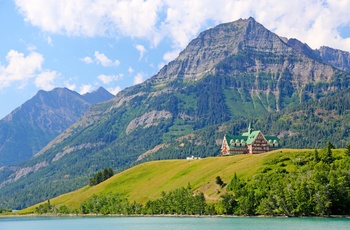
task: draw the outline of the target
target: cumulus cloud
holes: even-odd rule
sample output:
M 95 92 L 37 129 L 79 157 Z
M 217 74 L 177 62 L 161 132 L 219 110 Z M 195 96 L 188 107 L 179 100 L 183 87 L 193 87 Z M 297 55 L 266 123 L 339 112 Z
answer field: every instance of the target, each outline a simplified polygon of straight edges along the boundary
M 92 58 L 88 56 L 84 57 L 79 60 L 87 64 L 90 64 L 94 62 L 101 65 L 105 67 L 114 66 L 118 66 L 120 65 L 120 61 L 118 60 L 112 60 L 107 57 L 104 53 L 100 53 L 99 51 L 95 51 L 94 54 L 94 58 Z
M 5 58 L 9 65 L 4 65 L 0 64 L 0 89 L 10 86 L 12 83 L 17 82 L 23 86 L 20 87 L 23 87 L 29 79 L 34 77 L 41 72 L 44 59 L 42 55 L 36 52 L 33 52 L 26 56 L 24 54 L 14 50 L 10 50 Z
M 143 82 L 143 77 L 144 77 L 142 73 L 137 73 L 135 77 L 134 78 L 134 84 L 136 84 L 134 85 L 139 84 Z
M 137 45 L 134 47 L 138 50 L 139 54 L 139 60 L 143 60 L 141 59 L 143 58 L 145 53 L 146 53 L 146 50 L 144 46 L 142 45 Z
M 129 74 L 131 74 L 135 71 L 134 70 L 130 65 L 128 69 Z
M 87 64 L 89 64 L 93 63 L 93 61 L 91 57 L 86 56 L 86 57 L 80 59 L 81 61 Z
M 121 91 L 121 87 L 119 86 L 112 88 L 108 88 L 107 90 L 114 95 L 115 95 L 119 92 Z
M 301 0 L 289 1 L 271 0 L 267 1 L 253 0 L 246 1 L 230 0 L 194 0 L 190 1 L 156 0 L 151 1 L 135 0 L 122 0 L 118 1 L 104 0 L 96 0 L 76 1 L 64 0 L 58 1 L 36 0 L 29 1 L 23 0 L 15 0 L 20 13 L 24 16 L 25 20 L 35 26 L 39 27 L 43 30 L 52 33 L 66 34 L 72 36 L 126 36 L 134 38 L 146 38 L 155 46 L 166 37 L 170 39 L 174 50 L 182 49 L 201 31 L 216 24 L 232 21 L 242 18 L 254 17 L 269 29 L 282 36 L 289 37 L 294 37 L 309 44 L 312 48 L 317 48 L 321 45 L 326 45 L 350 51 L 350 38 L 343 38 L 339 29 L 345 26 L 350 29 L 350 19 L 348 12 L 350 5 L 350 0 Z
M 39 74 L 38 75 L 35 80 L 35 84 L 37 87 L 47 91 L 51 90 L 55 87 L 54 82 L 56 78 L 57 78 L 59 74 L 55 71 L 45 71 Z
M 102 74 L 98 76 L 98 78 L 101 82 L 105 84 L 109 84 L 110 83 L 118 80 L 123 78 L 123 74 L 115 75 L 106 75 Z
M 71 83 L 66 82 L 65 87 L 73 91 L 76 89 L 76 84 L 75 83 L 69 84 Z
M 96 62 L 102 65 L 103 66 L 107 67 L 110 66 L 119 66 L 120 62 L 119 60 L 115 60 L 113 61 L 107 57 L 104 53 L 101 53 L 97 51 L 96 50 L 94 54 Z
M 79 87 L 80 91 L 79 89 L 79 94 L 80 94 L 82 95 L 92 91 L 92 87 L 93 88 L 91 84 L 84 84 Z

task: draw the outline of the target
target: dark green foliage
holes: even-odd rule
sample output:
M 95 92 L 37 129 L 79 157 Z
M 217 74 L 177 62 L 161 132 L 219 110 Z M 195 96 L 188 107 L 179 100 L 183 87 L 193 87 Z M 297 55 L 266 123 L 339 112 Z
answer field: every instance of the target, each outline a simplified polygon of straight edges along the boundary
M 168 193 L 162 192 L 161 198 L 157 199 L 153 201 L 148 201 L 144 207 L 143 214 L 153 214 L 151 215 L 160 214 L 176 214 L 197 215 L 201 215 L 205 214 L 207 205 L 205 201 L 205 198 L 203 193 L 196 194 L 194 195 L 189 187 L 187 188 L 181 188 L 173 190 Z
M 220 185 L 221 189 L 222 188 L 226 186 L 226 183 L 223 182 L 220 176 L 217 176 L 216 179 L 216 184 Z
M 84 202 L 81 206 L 80 210 L 82 214 L 91 214 L 89 213 L 98 214 L 105 214 L 103 215 L 112 214 L 123 214 L 127 215 L 134 214 L 140 214 L 141 209 L 142 205 L 135 203 L 130 203 L 127 199 L 120 196 L 121 195 L 109 194 L 105 195 L 101 194 L 102 195 L 94 195 L 88 200 Z
M 12 212 L 12 210 L 5 208 L 0 208 L 0 214 L 3 213 L 8 213 Z
M 222 198 L 221 203 L 222 208 L 221 212 L 226 215 L 230 215 L 234 214 L 234 209 L 235 209 L 237 205 L 237 201 L 236 201 L 234 196 L 231 194 L 225 194 L 220 197 Z
M 148 201 L 144 206 L 135 202 L 130 203 L 127 198 L 123 198 L 119 195 L 112 194 L 102 195 L 95 195 L 81 205 L 81 213 L 86 214 L 92 213 L 97 214 L 123 214 L 127 215 L 144 214 L 156 215 L 157 214 L 176 214 L 197 215 L 201 215 L 205 214 L 207 205 L 205 201 L 204 194 L 202 193 L 194 195 L 190 188 L 180 188 L 169 192 L 169 193 L 161 192 L 161 198 L 152 201 Z
M 40 205 L 37 207 L 36 208 L 36 213 L 41 214 L 52 213 L 56 213 L 56 209 L 55 206 L 51 205 L 50 200 L 48 200 L 47 203 Z
M 318 163 L 320 160 L 319 154 L 317 149 L 315 149 L 314 155 L 314 159 L 313 159 L 315 163 Z
M 330 150 L 335 148 L 333 144 L 329 141 L 328 142 L 327 147 L 327 151 L 325 156 L 323 160 L 325 163 L 329 164 L 333 162 L 333 159 L 332 150 Z
M 276 168 L 254 175 L 252 179 L 242 184 L 236 174 L 226 189 L 233 194 L 234 198 L 237 203 L 233 206 L 233 214 L 244 215 L 258 215 L 256 214 L 269 215 L 304 216 L 349 215 L 350 195 L 350 177 L 349 175 L 350 161 L 348 157 L 343 157 L 335 159 L 331 162 L 315 161 L 315 156 L 299 156 L 291 161 L 297 166 L 296 171 L 281 173 L 281 165 Z M 267 165 L 275 164 L 273 161 Z M 300 162 L 305 162 L 301 165 L 300 166 Z M 301 161 L 296 159 L 302 159 Z
M 350 144 L 349 144 L 345 147 L 346 149 L 345 154 L 350 157 Z
M 89 179 L 89 185 L 92 186 L 96 185 L 106 180 L 114 175 L 114 173 L 112 169 L 111 168 L 107 168 L 105 169 L 100 171 L 95 174 L 94 175 L 93 177 Z

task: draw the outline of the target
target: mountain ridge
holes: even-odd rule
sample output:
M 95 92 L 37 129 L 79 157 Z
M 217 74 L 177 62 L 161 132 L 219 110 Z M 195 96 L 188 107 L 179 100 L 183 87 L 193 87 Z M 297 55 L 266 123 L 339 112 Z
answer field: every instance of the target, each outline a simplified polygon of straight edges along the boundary
M 50 141 L 65 130 L 72 124 L 78 120 L 87 110 L 91 105 L 113 98 L 105 89 L 101 88 L 89 94 L 81 95 L 66 88 L 56 88 L 50 91 L 39 90 L 37 94 L 17 108 L 12 112 L 0 121 L 0 125 L 2 132 L 0 135 L 0 166 L 14 164 L 27 159 L 34 155 Z M 20 146 L 16 143 L 21 142 Z

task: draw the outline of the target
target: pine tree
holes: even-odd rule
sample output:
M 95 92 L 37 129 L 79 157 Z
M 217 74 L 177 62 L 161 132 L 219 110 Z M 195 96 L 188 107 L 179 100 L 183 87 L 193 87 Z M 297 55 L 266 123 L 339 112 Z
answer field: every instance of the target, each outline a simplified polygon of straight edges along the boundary
M 350 157 L 350 144 L 349 144 L 345 147 L 346 151 L 345 149 L 345 154 Z
M 333 150 L 330 150 L 335 148 L 333 144 L 329 141 L 328 142 L 326 156 L 324 160 L 324 162 L 329 164 L 333 162 L 333 158 L 332 151 Z

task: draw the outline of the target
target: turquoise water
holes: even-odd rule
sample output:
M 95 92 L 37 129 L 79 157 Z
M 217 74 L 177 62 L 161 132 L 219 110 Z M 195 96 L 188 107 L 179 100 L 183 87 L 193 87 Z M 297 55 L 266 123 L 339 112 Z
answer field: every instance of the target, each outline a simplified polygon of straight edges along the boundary
M 286 230 L 297 230 L 301 229 L 320 230 L 330 230 L 334 229 L 339 230 L 350 230 L 350 218 L 207 218 L 177 217 L 70 217 L 21 217 L 19 218 L 0 218 L 0 230 L 15 230 L 19 229 L 40 230 L 84 230 L 116 230 L 120 229 L 127 230 L 152 230 L 156 229 L 169 230 L 202 230 L 211 229 L 218 230 L 235 229 L 243 230 L 247 229 Z

